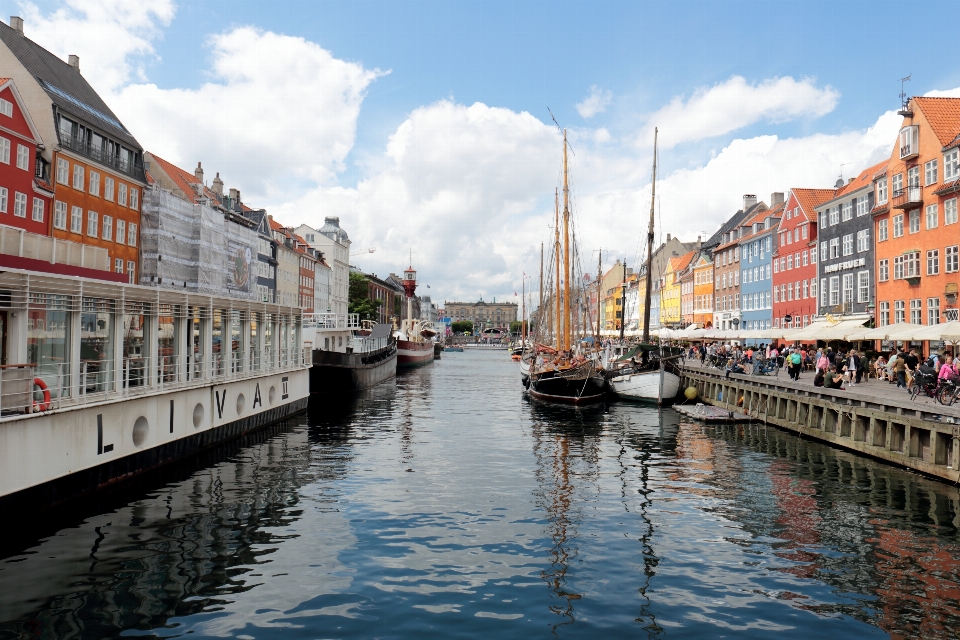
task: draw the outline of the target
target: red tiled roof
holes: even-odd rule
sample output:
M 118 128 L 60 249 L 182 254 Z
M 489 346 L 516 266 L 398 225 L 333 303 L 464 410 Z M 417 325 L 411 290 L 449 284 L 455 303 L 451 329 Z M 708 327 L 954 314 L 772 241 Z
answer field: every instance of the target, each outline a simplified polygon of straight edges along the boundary
M 815 207 L 831 199 L 835 191 L 834 189 L 818 189 L 796 188 L 791 191 L 797 201 L 806 220 L 816 220 Z
M 10 80 L 10 78 L 0 78 L 0 86 L 1 86 Z
M 269 221 L 271 229 L 275 231 L 280 231 L 286 233 L 285 227 L 274 219 L 270 219 Z
M 188 172 L 159 157 L 151 152 L 151 156 L 158 165 L 174 182 L 186 197 L 190 198 L 192 202 L 197 202 L 198 198 L 194 185 L 199 183 L 194 174 Z M 204 186 L 203 191 L 206 197 L 216 200 L 216 195 L 210 190 Z
M 34 178 L 35 186 L 51 193 L 54 193 L 54 188 L 52 184 L 46 181 L 39 178 Z
M 766 218 L 781 215 L 785 205 L 785 203 L 781 203 L 772 208 L 764 210 L 757 213 L 752 217 L 739 225 L 741 226 L 750 227 L 755 223 L 762 223 Z
M 832 200 L 863 188 L 872 183 L 873 177 L 880 168 L 887 165 L 890 160 L 884 160 L 864 170 L 855 178 L 842 187 L 835 191 Z
M 960 131 L 960 98 L 928 97 L 913 97 L 910 105 L 920 110 L 930 125 L 942 146 L 946 146 L 954 140 Z
M 672 258 L 671 263 L 673 266 L 675 272 L 681 271 L 687 267 L 695 255 L 695 251 L 691 251 L 681 256 Z

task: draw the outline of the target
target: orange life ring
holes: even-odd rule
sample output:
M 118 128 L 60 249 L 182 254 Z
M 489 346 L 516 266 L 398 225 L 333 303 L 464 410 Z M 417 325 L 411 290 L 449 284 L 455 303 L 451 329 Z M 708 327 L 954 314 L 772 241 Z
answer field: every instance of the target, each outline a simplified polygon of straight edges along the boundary
M 43 402 L 33 401 L 34 410 L 42 412 L 48 410 L 51 404 L 51 395 L 47 386 L 43 380 L 39 378 L 34 378 L 33 382 L 34 386 L 39 387 L 43 393 Z

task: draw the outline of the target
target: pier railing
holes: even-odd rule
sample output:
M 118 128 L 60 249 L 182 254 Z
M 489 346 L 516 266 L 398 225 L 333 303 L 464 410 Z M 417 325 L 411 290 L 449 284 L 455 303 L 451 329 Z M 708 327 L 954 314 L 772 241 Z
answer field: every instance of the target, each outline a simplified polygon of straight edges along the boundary
M 353 353 L 367 353 L 379 350 L 388 346 L 391 338 L 387 337 L 374 338 L 359 336 L 351 336 L 347 346 L 351 349 Z
M 360 328 L 359 315 L 355 313 L 351 314 L 321 313 L 308 313 L 302 315 L 302 327 L 305 329 L 329 330 L 333 329 L 350 330 Z
M 0 420 L 27 414 L 61 409 L 93 403 L 203 386 L 218 382 L 226 382 L 257 377 L 268 374 L 299 370 L 310 365 L 310 349 L 273 349 L 262 354 L 258 351 L 206 354 L 166 355 L 155 358 L 135 356 L 98 360 L 84 360 L 79 363 L 50 362 L 0 366 Z M 205 375 L 207 360 L 210 364 L 209 372 Z

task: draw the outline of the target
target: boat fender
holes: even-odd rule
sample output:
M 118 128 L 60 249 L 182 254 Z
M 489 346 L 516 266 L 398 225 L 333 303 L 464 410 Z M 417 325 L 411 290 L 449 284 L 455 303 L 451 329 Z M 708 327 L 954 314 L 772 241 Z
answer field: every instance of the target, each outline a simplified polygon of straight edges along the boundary
M 684 396 L 689 400 L 694 400 L 697 396 L 697 391 L 696 387 L 691 386 L 686 388 L 684 392 Z
M 43 401 L 41 402 L 33 401 L 34 410 L 41 412 L 48 410 L 51 404 L 51 394 L 45 382 L 39 378 L 34 378 L 33 383 L 35 387 L 39 387 L 43 395 Z

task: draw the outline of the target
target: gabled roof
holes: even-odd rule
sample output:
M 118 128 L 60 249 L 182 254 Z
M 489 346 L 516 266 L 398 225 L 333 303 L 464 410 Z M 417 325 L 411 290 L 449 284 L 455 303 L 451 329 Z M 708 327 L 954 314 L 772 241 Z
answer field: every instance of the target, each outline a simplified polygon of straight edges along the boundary
M 821 189 L 795 188 L 790 191 L 797 201 L 802 214 L 806 220 L 816 220 L 816 215 L 815 208 L 833 197 L 835 189 Z
M 832 197 L 821 202 L 818 207 L 849 195 L 866 187 L 872 187 L 873 179 L 875 175 L 881 168 L 886 166 L 890 161 L 886 159 L 865 169 L 856 177 L 840 188 L 835 190 Z
M 711 236 L 703 244 L 704 247 L 718 247 L 720 246 L 723 235 L 738 227 L 746 217 L 752 215 L 760 208 L 766 209 L 767 205 L 761 201 L 746 210 L 741 209 L 734 214 Z M 728 242 L 727 245 L 732 244 Z
M 758 211 L 750 218 L 739 226 L 751 227 L 756 223 L 758 224 L 770 217 L 777 217 L 782 214 L 785 204 L 786 203 L 781 203 L 770 209 L 765 209 Z
M 171 179 L 184 194 L 188 198 L 195 203 L 200 199 L 195 187 L 199 182 L 194 174 L 188 172 L 165 160 L 156 155 L 151 152 L 150 154 L 153 160 Z M 202 190 L 205 197 L 215 200 L 217 199 L 216 194 L 211 190 L 203 185 Z
M 692 260 L 696 252 L 695 251 L 691 251 L 681 256 L 671 258 L 670 263 L 673 271 L 678 272 L 686 268 Z
M 0 78 L 0 92 L 8 88 L 17 104 L 17 108 L 24 119 L 36 143 L 42 144 L 43 141 L 37 129 L 29 111 L 25 106 L 14 81 L 8 78 Z
M 913 97 L 911 101 L 911 106 L 920 110 L 924 115 L 934 133 L 943 147 L 950 144 L 960 132 L 960 98 L 928 97 Z
M 143 151 L 141 146 L 85 79 L 78 70 L 4 23 L 0 22 L 0 39 L 31 75 L 59 109 L 102 130 L 107 134 L 129 145 L 139 151 Z

